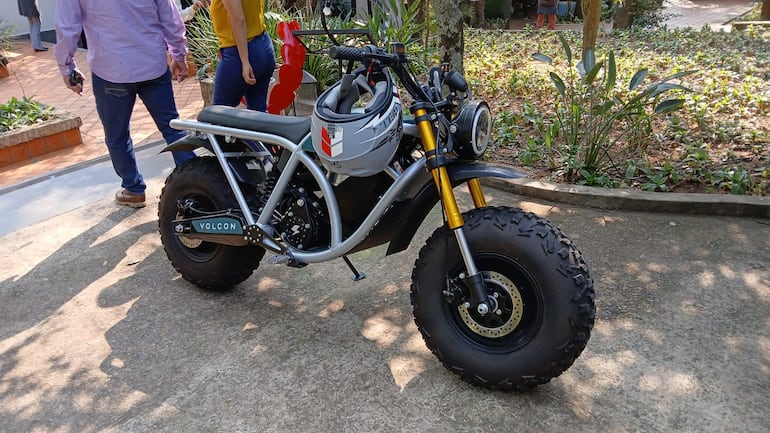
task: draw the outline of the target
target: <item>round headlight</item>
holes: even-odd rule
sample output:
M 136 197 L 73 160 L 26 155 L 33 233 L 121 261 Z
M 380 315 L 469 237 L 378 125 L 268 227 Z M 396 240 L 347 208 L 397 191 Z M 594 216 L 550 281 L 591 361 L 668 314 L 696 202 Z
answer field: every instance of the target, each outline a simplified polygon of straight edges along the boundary
M 454 147 L 459 156 L 463 158 L 476 159 L 480 158 L 486 150 L 490 137 L 492 125 L 492 118 L 490 109 L 487 103 L 481 100 L 475 100 L 467 103 L 456 117 L 453 123 L 456 127 Z

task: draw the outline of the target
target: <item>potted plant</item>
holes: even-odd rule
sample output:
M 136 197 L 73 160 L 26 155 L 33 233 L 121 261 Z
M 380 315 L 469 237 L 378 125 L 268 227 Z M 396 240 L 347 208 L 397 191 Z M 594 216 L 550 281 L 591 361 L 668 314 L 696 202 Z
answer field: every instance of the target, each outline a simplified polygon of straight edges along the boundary
M 210 106 L 213 94 L 213 79 L 218 60 L 219 50 L 219 42 L 214 30 L 213 23 L 208 13 L 199 13 L 187 27 L 188 37 L 188 50 L 192 60 L 197 69 L 195 77 L 200 83 L 202 97 L 204 101 L 204 106 Z
M 0 20 L 0 78 L 7 78 L 10 74 L 7 67 L 9 60 L 5 53 L 11 48 L 11 36 L 12 27 L 4 25 L 4 21 Z

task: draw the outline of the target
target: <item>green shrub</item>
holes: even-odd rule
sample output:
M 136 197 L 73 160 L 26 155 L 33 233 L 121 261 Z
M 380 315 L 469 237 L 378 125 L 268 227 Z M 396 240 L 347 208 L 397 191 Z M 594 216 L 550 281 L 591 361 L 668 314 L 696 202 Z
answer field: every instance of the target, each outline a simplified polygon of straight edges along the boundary
M 435 53 L 435 47 L 425 45 L 421 39 L 422 35 L 433 27 L 431 17 L 425 23 L 417 22 L 416 17 L 423 0 L 411 1 L 408 5 L 396 0 L 385 0 L 374 5 L 372 14 L 364 22 L 343 16 L 332 16 L 327 19 L 327 24 L 330 29 L 344 30 L 349 29 L 368 29 L 377 45 L 387 47 L 390 42 L 401 42 L 405 44 L 411 57 L 417 59 L 425 59 Z M 301 37 L 302 41 L 308 49 L 306 60 L 303 68 L 317 79 L 320 92 L 340 79 L 339 63 L 329 57 L 327 51 L 331 43 L 326 35 Z M 297 19 L 302 30 L 321 30 L 322 26 L 319 14 L 308 17 L 298 13 L 292 15 L 285 12 L 276 12 L 269 21 L 275 21 Z M 360 35 L 355 41 L 345 35 L 338 37 L 339 43 L 360 45 L 371 42 L 365 37 Z M 417 62 L 414 69 L 421 70 L 424 62 Z
M 31 125 L 54 118 L 55 114 L 53 108 L 42 104 L 27 97 L 25 97 L 20 100 L 13 96 L 8 103 L 0 105 L 0 133 Z
M 629 95 L 625 97 L 616 91 L 617 71 L 614 52 L 610 50 L 605 60 L 596 61 L 593 49 L 588 49 L 574 69 L 570 68 L 564 77 L 551 70 L 549 75 L 557 91 L 555 121 L 562 140 L 562 145 L 557 151 L 561 158 L 561 170 L 566 180 L 571 182 L 583 179 L 602 179 L 596 175 L 605 170 L 620 142 L 625 145 L 624 152 L 632 154 L 643 153 L 645 144 L 652 131 L 652 116 L 674 112 L 682 108 L 685 100 L 681 98 L 663 98 L 669 91 L 689 91 L 685 86 L 671 82 L 694 71 L 687 71 L 676 73 L 640 89 L 640 85 L 649 74 L 648 68 L 639 69 L 630 80 L 628 86 Z M 572 52 L 566 39 L 559 35 L 568 65 L 572 63 Z M 532 58 L 553 65 L 552 58 L 541 53 L 535 53 Z M 553 137 L 546 135 L 546 141 L 552 141 Z

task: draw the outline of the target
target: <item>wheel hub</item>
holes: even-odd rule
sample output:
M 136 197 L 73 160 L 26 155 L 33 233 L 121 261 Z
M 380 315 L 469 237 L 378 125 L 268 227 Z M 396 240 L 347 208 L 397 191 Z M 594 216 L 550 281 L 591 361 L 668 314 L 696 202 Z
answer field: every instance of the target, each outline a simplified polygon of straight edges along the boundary
M 189 238 L 180 234 L 185 232 L 185 225 L 181 224 L 175 224 L 174 230 L 178 235 L 177 237 L 181 244 L 187 248 L 192 249 L 198 248 L 203 242 L 202 240 Z M 187 199 L 179 201 L 177 205 L 178 209 L 176 217 L 178 219 L 187 217 L 189 212 L 195 209 L 196 202 L 191 198 L 187 198 Z
M 198 239 L 194 239 L 184 236 L 178 236 L 178 238 L 181 244 L 190 249 L 194 249 L 199 247 L 203 242 L 203 241 Z
M 174 230 L 178 235 L 177 238 L 181 244 L 187 248 L 192 249 L 198 248 L 202 244 L 202 240 L 190 238 L 180 234 L 185 232 L 185 225 L 179 223 L 175 225 Z M 176 218 L 180 218 L 183 216 L 179 213 Z
M 460 317 L 466 326 L 473 332 L 481 336 L 489 338 L 501 338 L 513 332 L 520 322 L 523 314 L 523 302 L 519 291 L 513 282 L 503 275 L 496 272 L 483 272 L 484 279 L 490 301 L 491 310 L 486 314 L 481 315 L 473 309 L 461 304 L 457 306 Z

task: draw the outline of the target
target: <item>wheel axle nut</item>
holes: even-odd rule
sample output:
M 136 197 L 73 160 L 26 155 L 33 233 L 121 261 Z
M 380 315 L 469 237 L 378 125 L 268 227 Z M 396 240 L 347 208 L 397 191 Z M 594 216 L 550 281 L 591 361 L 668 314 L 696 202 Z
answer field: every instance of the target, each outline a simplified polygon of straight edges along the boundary
M 488 313 L 489 312 L 489 308 L 487 304 L 485 303 L 480 303 L 477 307 L 477 312 L 482 315 L 484 315 Z

